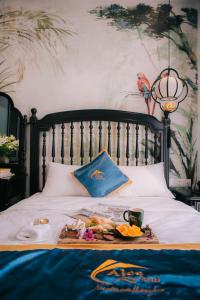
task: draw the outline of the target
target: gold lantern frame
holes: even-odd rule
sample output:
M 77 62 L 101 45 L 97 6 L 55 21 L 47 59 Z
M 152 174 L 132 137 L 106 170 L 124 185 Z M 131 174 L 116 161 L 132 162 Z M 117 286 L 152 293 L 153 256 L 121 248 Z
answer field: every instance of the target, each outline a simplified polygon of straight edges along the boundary
M 184 101 L 188 94 L 188 86 L 185 80 L 183 80 L 175 69 L 169 67 L 165 69 L 164 69 L 157 78 L 154 82 L 151 88 L 151 95 L 154 101 L 155 101 L 159 104 L 161 109 L 164 113 L 166 118 L 167 116 L 168 118 L 169 113 L 176 111 L 178 107 L 180 102 Z

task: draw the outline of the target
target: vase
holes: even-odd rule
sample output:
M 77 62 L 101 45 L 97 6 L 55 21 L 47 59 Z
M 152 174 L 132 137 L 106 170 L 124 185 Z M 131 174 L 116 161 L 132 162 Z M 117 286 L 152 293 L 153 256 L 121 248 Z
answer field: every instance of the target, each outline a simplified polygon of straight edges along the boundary
M 9 158 L 5 155 L 0 155 L 0 163 L 4 163 L 7 164 L 9 163 Z

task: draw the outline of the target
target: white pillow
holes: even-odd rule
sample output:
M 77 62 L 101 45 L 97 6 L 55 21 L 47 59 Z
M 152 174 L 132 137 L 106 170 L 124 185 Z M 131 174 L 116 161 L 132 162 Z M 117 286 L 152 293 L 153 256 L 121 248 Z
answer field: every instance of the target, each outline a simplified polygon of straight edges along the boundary
M 65 165 L 63 164 L 50 162 L 48 168 L 47 178 L 46 181 L 42 194 L 46 196 L 89 196 L 88 192 L 87 191 L 82 185 L 75 181 L 71 174 L 74 170 L 80 167 L 81 166 L 69 165 Z
M 126 175 L 132 180 L 132 184 L 127 186 L 123 189 L 118 191 L 115 195 L 124 196 L 131 196 L 154 197 L 162 197 L 175 198 L 168 188 L 166 184 L 164 173 L 164 163 L 163 162 L 155 164 L 144 166 L 120 166 L 121 171 Z
M 174 196 L 167 187 L 165 178 L 164 173 L 164 165 L 162 161 L 161 163 L 144 166 L 118 166 L 124 174 L 132 180 L 132 184 L 128 185 L 122 189 L 115 193 L 113 193 L 113 196 L 125 196 L 158 197 L 162 197 L 175 198 Z M 70 173 L 81 167 L 77 165 L 65 165 L 63 164 L 50 162 L 48 168 L 48 172 L 46 182 L 42 193 L 46 196 L 90 196 L 87 191 L 82 185 L 75 181 Z M 112 197 L 109 195 L 106 197 Z

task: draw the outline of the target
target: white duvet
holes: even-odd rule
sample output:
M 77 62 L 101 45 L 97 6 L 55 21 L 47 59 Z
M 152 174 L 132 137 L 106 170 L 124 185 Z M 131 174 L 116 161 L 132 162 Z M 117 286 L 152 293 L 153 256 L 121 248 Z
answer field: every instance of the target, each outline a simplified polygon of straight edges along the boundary
M 108 207 L 112 211 L 112 206 L 116 208 L 120 206 L 122 211 L 128 208 L 140 208 L 144 209 L 144 221 L 142 225 L 149 224 L 158 238 L 160 243 L 200 243 L 200 213 L 181 202 L 168 198 L 135 197 L 102 198 L 80 197 L 46 197 L 39 193 L 31 197 L 21 201 L 0 214 L 0 244 L 23 244 L 27 241 L 21 241 L 17 239 L 18 233 L 32 223 L 35 218 L 48 218 L 50 222 L 50 229 L 44 240 L 37 243 L 44 243 L 53 244 L 57 243 L 58 236 L 61 229 L 67 222 L 70 216 L 83 208 L 104 213 L 108 211 Z M 32 243 L 36 243 L 34 240 Z

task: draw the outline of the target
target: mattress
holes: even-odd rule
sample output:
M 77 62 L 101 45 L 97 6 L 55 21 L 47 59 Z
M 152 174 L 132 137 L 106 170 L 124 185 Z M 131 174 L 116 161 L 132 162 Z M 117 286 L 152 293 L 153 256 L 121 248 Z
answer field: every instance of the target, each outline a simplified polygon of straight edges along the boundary
M 122 219 L 122 212 L 128 208 L 140 208 L 144 209 L 144 218 L 143 225 L 147 224 L 151 227 L 158 238 L 160 243 L 165 244 L 200 243 L 200 213 L 195 210 L 191 207 L 179 201 L 170 198 L 148 197 L 117 197 L 103 198 L 81 197 L 45 197 L 42 193 L 38 193 L 30 197 L 21 201 L 0 213 L 0 244 L 26 244 L 26 241 L 18 240 L 16 236 L 27 224 L 31 224 L 35 218 L 49 218 L 50 231 L 43 241 L 36 243 L 49 244 L 56 244 L 61 229 L 68 221 L 71 216 L 83 209 L 100 213 L 105 216 L 110 214 L 113 218 Z M 118 216 L 111 214 L 117 210 Z

